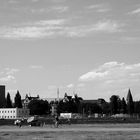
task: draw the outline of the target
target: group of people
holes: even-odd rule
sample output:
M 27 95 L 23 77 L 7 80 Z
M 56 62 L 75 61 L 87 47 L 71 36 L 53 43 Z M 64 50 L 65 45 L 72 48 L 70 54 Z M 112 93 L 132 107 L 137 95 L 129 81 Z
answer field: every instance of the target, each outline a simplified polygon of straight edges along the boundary
M 60 123 L 59 116 L 57 114 L 54 118 L 54 125 L 57 129 Z M 24 119 L 18 120 L 20 119 L 16 120 L 15 120 L 14 124 L 17 126 L 21 127 L 23 122 L 24 122 Z M 67 122 L 70 126 L 70 119 L 68 117 Z

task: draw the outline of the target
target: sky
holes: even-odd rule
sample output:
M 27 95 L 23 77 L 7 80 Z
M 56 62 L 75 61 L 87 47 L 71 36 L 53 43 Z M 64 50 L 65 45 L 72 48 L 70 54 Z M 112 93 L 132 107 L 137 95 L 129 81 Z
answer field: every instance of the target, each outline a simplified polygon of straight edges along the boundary
M 127 96 L 128 90 L 130 87 L 134 100 L 140 100 L 140 25 L 140 0 L 59 0 L 0 0 L 0 85 L 6 85 L 6 93 L 10 92 L 12 99 L 15 95 L 18 89 L 23 99 L 27 93 L 32 96 L 36 96 L 39 94 L 41 98 L 53 98 L 57 97 L 57 89 L 59 88 L 60 97 L 63 97 L 66 91 L 70 96 L 76 93 L 84 99 L 94 99 L 103 98 L 108 101 L 111 95 L 118 95 L 122 98 Z

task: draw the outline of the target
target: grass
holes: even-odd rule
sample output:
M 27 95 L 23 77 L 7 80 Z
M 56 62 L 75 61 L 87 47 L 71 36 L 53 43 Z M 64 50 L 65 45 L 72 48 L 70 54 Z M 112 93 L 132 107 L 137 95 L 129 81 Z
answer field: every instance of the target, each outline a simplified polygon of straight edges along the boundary
M 91 124 L 89 125 L 83 124 L 79 125 L 70 125 L 72 126 L 67 125 L 63 125 L 58 128 L 54 128 L 50 125 L 42 127 L 30 127 L 24 126 L 21 128 L 10 126 L 1 126 L 0 129 L 0 140 L 131 140 L 136 139 L 134 140 L 139 140 L 140 136 L 140 124 Z

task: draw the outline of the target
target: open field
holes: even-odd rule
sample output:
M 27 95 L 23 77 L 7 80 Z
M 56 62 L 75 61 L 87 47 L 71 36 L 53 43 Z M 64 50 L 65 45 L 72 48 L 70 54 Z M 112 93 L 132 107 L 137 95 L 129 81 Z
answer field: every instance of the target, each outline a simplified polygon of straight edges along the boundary
M 24 126 L 20 128 L 15 126 L 0 126 L 0 140 L 56 140 L 54 139 L 61 140 L 96 140 L 94 139 L 101 140 L 122 140 L 120 139 L 133 140 L 131 139 L 139 140 L 140 138 L 140 124 L 96 124 L 88 125 L 84 124 L 80 125 L 63 125 L 58 128 L 54 128 L 53 126 L 49 125 L 42 127 L 34 127 Z

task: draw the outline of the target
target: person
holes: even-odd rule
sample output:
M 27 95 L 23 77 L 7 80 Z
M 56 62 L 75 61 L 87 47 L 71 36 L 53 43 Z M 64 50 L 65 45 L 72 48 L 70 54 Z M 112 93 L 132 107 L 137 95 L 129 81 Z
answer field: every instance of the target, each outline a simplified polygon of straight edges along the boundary
M 69 125 L 71 124 L 70 119 L 69 117 L 67 121 Z
M 13 123 L 16 125 L 20 127 L 22 126 L 22 125 L 20 120 L 17 120 Z
M 55 117 L 55 127 L 58 128 L 59 123 L 59 119 L 58 115 L 56 116 Z

